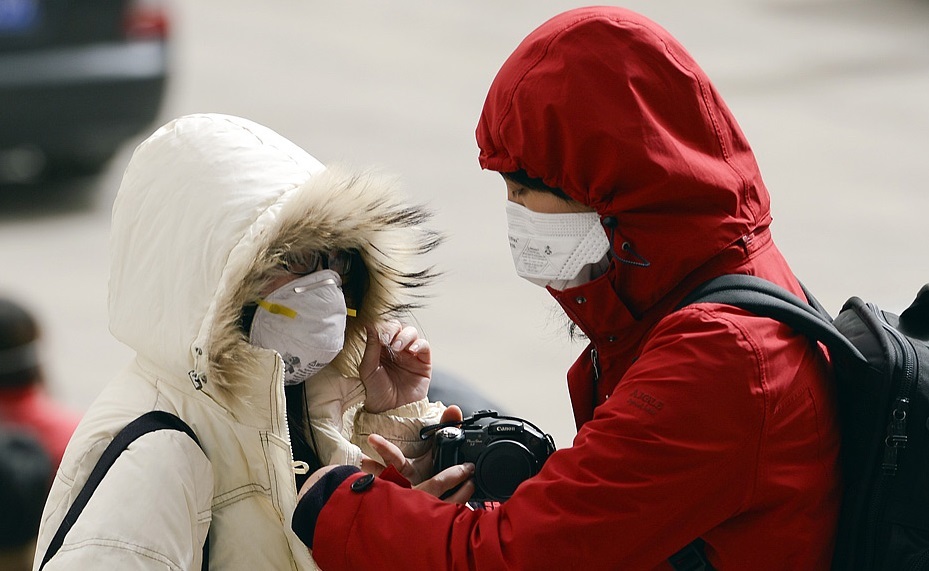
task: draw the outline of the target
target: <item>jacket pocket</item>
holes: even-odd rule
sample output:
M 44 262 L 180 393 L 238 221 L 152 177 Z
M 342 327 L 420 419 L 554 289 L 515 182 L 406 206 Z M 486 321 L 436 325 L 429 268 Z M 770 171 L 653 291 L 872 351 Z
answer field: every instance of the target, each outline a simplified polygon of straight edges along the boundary
M 262 432 L 261 439 L 264 452 L 269 472 L 272 504 L 277 511 L 282 521 L 288 521 L 291 513 L 296 508 L 296 484 L 293 469 L 291 449 L 289 443 L 282 438 L 269 432 Z

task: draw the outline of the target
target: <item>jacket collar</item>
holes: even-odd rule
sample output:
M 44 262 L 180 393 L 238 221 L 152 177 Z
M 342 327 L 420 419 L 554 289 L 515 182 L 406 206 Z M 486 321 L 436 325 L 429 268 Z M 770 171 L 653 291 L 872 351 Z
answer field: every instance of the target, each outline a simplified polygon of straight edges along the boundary
M 587 283 L 561 291 L 547 288 L 569 317 L 601 352 L 626 351 L 637 351 L 640 344 L 651 328 L 674 309 L 697 286 L 715 277 L 728 273 L 767 274 L 766 268 L 779 268 L 775 275 L 789 274 L 789 270 L 773 243 L 769 229 L 765 228 L 738 241 L 686 276 L 666 294 L 650 305 L 637 304 L 625 289 L 632 273 L 641 273 L 657 270 L 651 266 L 646 268 L 625 265 L 614 260 L 605 274 Z M 791 282 L 784 282 L 785 287 L 791 288 Z M 771 255 L 761 258 L 767 250 Z

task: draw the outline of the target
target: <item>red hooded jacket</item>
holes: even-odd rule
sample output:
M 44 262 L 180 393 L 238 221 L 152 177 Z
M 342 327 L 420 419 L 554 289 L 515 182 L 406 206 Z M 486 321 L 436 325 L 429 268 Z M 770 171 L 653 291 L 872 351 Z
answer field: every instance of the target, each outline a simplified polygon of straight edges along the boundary
M 667 558 L 696 537 L 703 537 L 710 562 L 719 570 L 823 570 L 829 568 L 841 491 L 838 467 L 839 433 L 828 365 L 820 347 L 780 324 L 724 305 L 701 304 L 673 311 L 686 294 L 703 281 L 727 272 L 759 275 L 800 294 L 798 283 L 771 239 L 769 197 L 751 150 L 735 120 L 700 67 L 672 36 L 653 22 L 619 7 L 573 9 L 552 19 L 530 34 L 503 65 L 490 89 L 477 130 L 481 166 L 499 172 L 522 170 L 618 222 L 611 237 L 615 257 L 607 273 L 591 282 L 553 295 L 591 342 L 567 375 L 578 432 L 572 447 L 555 452 L 538 475 L 521 485 L 512 498 L 493 511 L 472 511 L 381 480 L 353 491 L 354 474 L 334 490 L 318 515 L 313 540 L 315 559 L 325 571 L 344 569 L 521 569 L 645 570 L 668 569 Z M 647 268 L 619 261 L 649 261 Z

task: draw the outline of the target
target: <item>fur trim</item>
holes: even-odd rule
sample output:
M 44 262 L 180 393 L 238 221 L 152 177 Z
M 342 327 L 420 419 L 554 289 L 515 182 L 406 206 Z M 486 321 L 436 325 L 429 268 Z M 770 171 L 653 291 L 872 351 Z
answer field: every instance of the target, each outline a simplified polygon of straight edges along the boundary
M 251 266 L 232 295 L 220 304 L 210 346 L 208 376 L 213 387 L 235 394 L 237 384 L 248 381 L 250 371 L 257 367 L 259 350 L 248 343 L 248 333 L 241 327 L 243 307 L 256 301 L 268 284 L 285 272 L 281 262 L 296 253 L 349 249 L 358 250 L 368 274 L 368 284 L 356 316 L 348 319 L 344 349 L 333 364 L 343 375 L 356 377 L 365 342 L 365 326 L 393 318 L 421 305 L 427 296 L 423 290 L 437 275 L 432 266 L 424 266 L 423 255 L 434 249 L 443 240 L 439 234 L 424 227 L 432 215 L 425 208 L 404 203 L 396 179 L 370 172 L 353 173 L 343 168 L 330 167 L 301 186 L 287 193 L 280 211 L 277 227 L 268 232 Z

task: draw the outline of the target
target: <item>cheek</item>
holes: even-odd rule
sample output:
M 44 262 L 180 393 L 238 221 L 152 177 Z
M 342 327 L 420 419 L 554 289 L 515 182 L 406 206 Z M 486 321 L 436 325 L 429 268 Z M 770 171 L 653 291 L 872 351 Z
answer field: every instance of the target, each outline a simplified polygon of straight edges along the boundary
M 266 297 L 284 285 L 298 278 L 299 276 L 295 274 L 285 274 L 276 278 L 271 282 L 270 282 L 266 288 L 261 291 L 261 297 Z
M 557 197 L 547 193 L 528 193 L 522 200 L 522 205 L 531 210 L 538 213 L 558 213 L 565 212 L 568 204 Z

